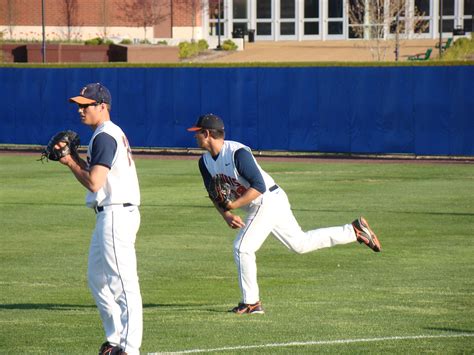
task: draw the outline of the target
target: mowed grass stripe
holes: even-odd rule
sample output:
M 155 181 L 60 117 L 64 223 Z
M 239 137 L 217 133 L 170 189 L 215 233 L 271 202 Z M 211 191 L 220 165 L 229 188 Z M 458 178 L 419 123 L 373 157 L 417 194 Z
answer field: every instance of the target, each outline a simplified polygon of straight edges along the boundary
M 451 334 L 429 335 L 405 336 L 396 336 L 376 338 L 354 339 L 328 340 L 301 342 L 279 343 L 272 344 L 254 345 L 230 347 L 224 347 L 212 349 L 195 349 L 170 352 L 161 352 L 149 353 L 149 355 L 178 354 L 200 353 L 215 352 L 225 352 L 239 350 L 248 350 L 266 348 L 281 348 L 292 347 L 311 346 L 324 345 L 347 344 L 366 342 L 381 342 L 388 341 L 411 340 L 430 339 L 449 338 L 470 337 L 474 337 L 474 334 Z
M 227 311 L 240 300 L 232 249 L 235 231 L 228 228 L 209 202 L 198 171 L 197 160 L 168 160 L 136 159 L 142 196 L 142 222 L 136 245 L 140 282 L 144 306 L 144 332 L 142 353 L 186 349 L 207 349 L 302 342 L 312 339 L 377 339 L 389 335 L 470 334 L 474 332 L 474 246 L 472 235 L 474 228 L 474 164 L 392 164 L 353 162 L 260 162 L 287 192 L 296 217 L 304 230 L 344 224 L 363 214 L 380 238 L 384 252 L 375 254 L 365 246 L 354 243 L 303 255 L 293 254 L 270 236 L 257 254 L 260 290 L 266 314 L 262 317 L 239 317 Z M 94 354 L 104 339 L 102 326 L 86 280 L 87 257 L 95 214 L 84 206 L 85 191 L 66 168 L 54 162 L 40 164 L 35 156 L 0 156 L 0 354 Z M 323 351 L 352 354 L 365 352 L 414 353 L 470 353 L 474 348 L 474 337 L 446 338 L 333 344 Z M 228 351 L 232 353 L 286 354 L 290 347 Z M 313 346 L 292 347 L 290 352 L 314 353 Z

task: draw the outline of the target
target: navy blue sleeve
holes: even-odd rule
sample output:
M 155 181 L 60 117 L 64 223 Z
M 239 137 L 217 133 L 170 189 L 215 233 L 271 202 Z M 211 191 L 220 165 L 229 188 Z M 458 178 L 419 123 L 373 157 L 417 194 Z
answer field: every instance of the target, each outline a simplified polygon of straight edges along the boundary
M 250 184 L 250 188 L 251 187 L 263 194 L 266 190 L 265 182 L 261 173 L 259 169 L 256 164 L 251 152 L 244 148 L 242 148 L 237 150 L 234 154 L 234 159 L 236 168 L 240 175 L 244 177 Z
M 117 142 L 113 137 L 106 133 L 99 133 L 95 138 L 92 146 L 91 159 L 90 166 L 101 165 L 110 168 L 112 167 L 113 160 L 117 149 Z
M 212 178 L 204 163 L 203 158 L 202 156 L 199 161 L 199 166 L 200 172 L 202 176 L 205 188 L 208 190 L 208 187 Z

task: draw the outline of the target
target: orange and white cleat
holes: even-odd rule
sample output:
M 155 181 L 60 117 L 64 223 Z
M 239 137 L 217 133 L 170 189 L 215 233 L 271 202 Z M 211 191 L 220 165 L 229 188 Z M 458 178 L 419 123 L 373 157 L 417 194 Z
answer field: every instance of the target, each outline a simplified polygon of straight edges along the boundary
M 360 217 L 360 218 L 352 222 L 352 225 L 354 229 L 356 236 L 358 242 L 366 244 L 370 248 L 374 251 L 379 253 L 381 250 L 381 245 L 377 237 L 373 231 L 372 231 L 364 217 Z
M 235 313 L 240 314 L 264 314 L 264 310 L 263 309 L 260 301 L 258 301 L 258 302 L 254 304 L 250 304 L 240 303 L 235 307 L 229 311 Z

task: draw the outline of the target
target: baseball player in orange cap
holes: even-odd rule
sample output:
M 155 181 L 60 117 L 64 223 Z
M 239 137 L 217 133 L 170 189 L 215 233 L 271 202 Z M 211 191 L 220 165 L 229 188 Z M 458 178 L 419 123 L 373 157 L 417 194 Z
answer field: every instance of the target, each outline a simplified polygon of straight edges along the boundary
M 224 123 L 221 118 L 213 114 L 199 116 L 198 122 L 187 130 L 194 132 L 198 146 L 206 151 L 199 161 L 199 167 L 206 189 L 211 186 L 211 180 L 217 176 L 227 181 L 236 199 L 223 206 L 215 202 L 215 206 L 229 227 L 239 230 L 234 242 L 234 257 L 237 267 L 239 284 L 241 292 L 241 302 L 229 311 L 239 314 L 263 314 L 264 310 L 261 303 L 257 278 L 256 254 L 270 233 L 285 246 L 296 253 L 301 254 L 324 248 L 359 241 L 376 252 L 381 251 L 381 245 L 365 219 L 361 217 L 350 223 L 339 226 L 312 230 L 304 232 L 296 221 L 286 194 L 282 188 L 276 184 L 272 177 L 261 168 L 253 156 L 250 148 L 238 142 L 225 140 Z M 248 213 L 244 219 L 232 212 L 239 208 Z

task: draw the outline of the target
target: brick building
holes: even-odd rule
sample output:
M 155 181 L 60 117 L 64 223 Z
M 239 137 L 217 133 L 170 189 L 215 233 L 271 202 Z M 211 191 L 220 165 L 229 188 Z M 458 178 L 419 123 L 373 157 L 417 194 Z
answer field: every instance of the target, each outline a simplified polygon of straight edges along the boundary
M 229 38 L 238 30 L 255 30 L 255 40 L 281 41 L 326 40 L 373 38 L 375 32 L 378 37 L 389 38 L 395 35 L 394 24 L 395 18 L 389 9 L 400 3 L 404 6 L 398 13 L 397 20 L 401 25 L 401 35 L 407 38 L 438 38 L 440 30 L 440 12 L 443 17 L 442 28 L 444 37 L 451 35 L 454 29 L 462 29 L 469 33 L 473 27 L 474 0 L 288 0 L 0 0 L 0 32 L 5 39 L 42 39 L 43 13 L 46 40 L 83 40 L 95 37 L 124 38 L 154 42 L 163 39 L 170 41 L 197 39 L 215 40 L 219 33 L 224 38 Z M 383 21 L 374 19 L 367 6 L 376 2 L 380 3 L 385 16 Z M 350 14 L 359 4 L 359 20 Z M 414 26 L 414 17 L 418 20 Z

